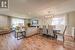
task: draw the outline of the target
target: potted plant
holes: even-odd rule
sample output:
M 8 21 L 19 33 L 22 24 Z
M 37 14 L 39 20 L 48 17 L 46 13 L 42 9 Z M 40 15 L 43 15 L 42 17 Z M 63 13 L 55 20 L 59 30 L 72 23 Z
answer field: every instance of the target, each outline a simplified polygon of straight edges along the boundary
M 31 25 L 31 23 L 28 23 L 27 26 L 30 27 Z

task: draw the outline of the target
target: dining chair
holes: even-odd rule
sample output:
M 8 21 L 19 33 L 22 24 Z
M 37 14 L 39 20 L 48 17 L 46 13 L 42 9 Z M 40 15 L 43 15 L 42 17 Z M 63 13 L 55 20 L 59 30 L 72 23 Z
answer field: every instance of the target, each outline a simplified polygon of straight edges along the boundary
M 56 34 L 57 40 L 59 39 L 57 38 L 62 38 L 63 44 L 65 39 L 64 38 L 67 27 L 67 26 L 62 25 L 58 27 L 61 29 L 59 33 L 58 31 Z M 62 39 L 60 39 L 60 40 L 61 40 Z
M 48 35 L 52 36 L 50 37 L 55 37 L 55 33 L 54 35 L 53 30 L 54 26 L 50 25 L 48 25 Z
M 43 25 L 42 34 L 46 34 L 47 36 L 47 29 L 45 25 Z

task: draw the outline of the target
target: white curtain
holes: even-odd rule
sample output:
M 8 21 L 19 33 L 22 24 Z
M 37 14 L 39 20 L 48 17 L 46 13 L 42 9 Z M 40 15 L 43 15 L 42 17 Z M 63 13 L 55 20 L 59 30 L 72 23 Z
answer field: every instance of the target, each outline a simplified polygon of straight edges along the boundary
M 64 17 L 56 17 L 52 19 L 52 25 L 65 25 L 65 21 Z
M 24 26 L 24 19 L 14 18 L 13 19 L 12 17 L 11 22 L 12 27 L 20 26 Z

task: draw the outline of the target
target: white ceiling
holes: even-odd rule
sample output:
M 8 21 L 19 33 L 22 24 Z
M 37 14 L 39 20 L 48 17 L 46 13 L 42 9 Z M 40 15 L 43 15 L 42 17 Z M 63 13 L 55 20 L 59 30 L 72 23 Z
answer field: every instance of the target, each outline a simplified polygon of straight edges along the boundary
M 0 13 L 3 14 L 10 15 L 11 16 L 20 17 L 29 18 L 34 17 L 38 17 L 46 15 L 50 14 L 48 13 L 49 11 L 50 13 L 51 14 L 59 14 L 68 12 L 73 11 L 75 10 L 75 5 L 74 7 L 75 3 L 75 0 L 9 0 L 9 9 L 7 10 L 0 10 Z

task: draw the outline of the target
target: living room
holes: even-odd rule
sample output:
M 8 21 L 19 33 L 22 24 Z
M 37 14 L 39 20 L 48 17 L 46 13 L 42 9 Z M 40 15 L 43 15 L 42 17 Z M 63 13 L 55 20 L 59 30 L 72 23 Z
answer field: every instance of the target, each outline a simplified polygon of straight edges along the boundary
M 74 8 L 75 1 L 73 0 L 56 0 L 58 1 L 54 0 L 0 0 L 0 50 L 74 50 L 75 48 L 75 6 Z

